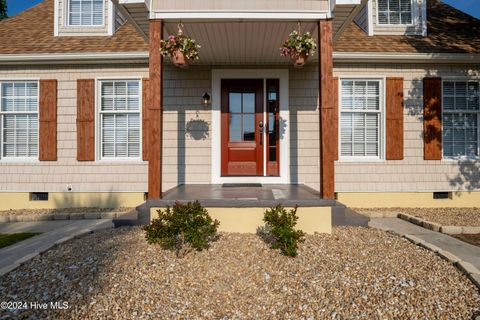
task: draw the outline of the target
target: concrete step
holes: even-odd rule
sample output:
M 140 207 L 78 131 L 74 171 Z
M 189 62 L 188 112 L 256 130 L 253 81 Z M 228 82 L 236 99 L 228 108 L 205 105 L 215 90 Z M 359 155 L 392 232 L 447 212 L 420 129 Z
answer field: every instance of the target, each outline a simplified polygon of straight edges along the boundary
M 134 226 L 139 225 L 138 222 L 138 213 L 136 210 L 132 210 L 132 211 L 117 217 L 118 218 L 113 219 L 112 221 L 115 227 L 116 228 L 124 226 Z

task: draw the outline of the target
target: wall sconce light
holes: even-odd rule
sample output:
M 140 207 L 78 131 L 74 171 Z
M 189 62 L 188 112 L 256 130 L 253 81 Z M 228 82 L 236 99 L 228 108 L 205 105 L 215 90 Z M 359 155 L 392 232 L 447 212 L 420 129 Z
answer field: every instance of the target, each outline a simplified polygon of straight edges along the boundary
M 211 98 L 210 94 L 206 92 L 205 92 L 202 97 L 202 102 L 204 107 L 206 107 L 210 104 Z

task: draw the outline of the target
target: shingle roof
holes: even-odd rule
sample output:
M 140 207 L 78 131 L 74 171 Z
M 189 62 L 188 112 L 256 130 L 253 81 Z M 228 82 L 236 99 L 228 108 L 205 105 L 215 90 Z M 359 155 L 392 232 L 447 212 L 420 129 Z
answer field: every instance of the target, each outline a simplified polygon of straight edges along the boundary
M 410 53 L 480 53 L 480 20 L 474 18 L 438 0 L 428 0 L 427 13 L 427 37 L 413 36 L 402 36 L 382 35 L 368 36 L 357 24 L 353 23 L 348 27 L 334 45 L 334 50 L 341 52 L 387 52 Z
M 87 52 L 133 52 L 148 51 L 148 45 L 129 21 L 124 25 L 112 36 L 54 37 L 53 32 L 53 0 L 45 0 L 39 4 L 13 17 L 0 21 L 0 54 L 64 53 Z M 393 36 L 379 35 L 370 37 L 354 23 L 349 26 L 334 45 L 334 50 L 341 52 L 389 52 L 422 53 L 480 53 L 480 21 L 438 0 L 429 0 L 427 9 L 428 23 L 428 37 L 412 36 Z
M 0 21 L 0 54 L 21 54 L 44 53 L 63 53 L 86 52 L 129 52 L 148 51 L 148 45 L 135 29 L 132 24 L 128 22 L 121 27 L 113 36 L 91 36 L 81 37 L 77 36 L 61 37 L 54 37 L 54 0 L 46 0 L 33 7 L 13 17 Z

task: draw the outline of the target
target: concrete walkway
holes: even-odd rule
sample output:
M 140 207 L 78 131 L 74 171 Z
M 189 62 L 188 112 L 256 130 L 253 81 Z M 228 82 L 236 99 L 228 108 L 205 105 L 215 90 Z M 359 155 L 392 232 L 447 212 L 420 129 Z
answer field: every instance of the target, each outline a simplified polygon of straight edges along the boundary
M 27 261 L 57 244 L 67 241 L 77 236 L 96 230 L 104 229 L 113 227 L 112 220 L 104 219 L 97 220 L 75 220 L 53 221 L 29 222 L 21 222 L 0 224 L 0 233 L 40 232 L 41 234 L 25 240 L 4 248 L 0 249 L 0 277 Z
M 442 233 L 429 230 L 397 218 L 372 218 L 368 226 L 384 230 L 389 230 L 400 235 L 400 236 L 411 235 L 416 237 L 454 255 L 460 259 L 469 263 L 480 270 L 480 247 L 474 246 Z

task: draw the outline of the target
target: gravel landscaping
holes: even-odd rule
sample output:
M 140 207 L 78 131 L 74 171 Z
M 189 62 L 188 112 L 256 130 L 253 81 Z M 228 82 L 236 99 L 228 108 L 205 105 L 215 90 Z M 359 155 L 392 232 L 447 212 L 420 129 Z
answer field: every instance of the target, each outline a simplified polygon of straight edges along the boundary
M 366 209 L 362 208 L 356 208 L 355 211 L 368 216 L 375 216 L 378 214 L 385 214 L 385 216 L 390 216 L 400 212 L 422 218 L 428 221 L 437 223 L 446 226 L 463 226 L 480 227 L 480 208 L 370 208 Z
M 472 283 L 453 266 L 431 252 L 416 246 L 402 238 L 379 230 L 355 227 L 334 228 L 333 235 L 307 236 L 297 258 L 288 258 L 271 249 L 255 235 L 239 234 L 222 234 L 208 251 L 190 253 L 184 259 L 177 259 L 174 253 L 146 243 L 143 230 L 136 228 L 125 228 L 100 231 L 65 243 L 28 262 L 0 279 L 0 301 L 68 301 L 69 310 L 29 310 L 12 313 L 0 309 L 0 318 L 19 317 L 89 319 L 148 319 L 188 318 L 193 319 L 272 319 L 279 318 L 308 319 L 469 319 L 480 310 L 480 295 Z

